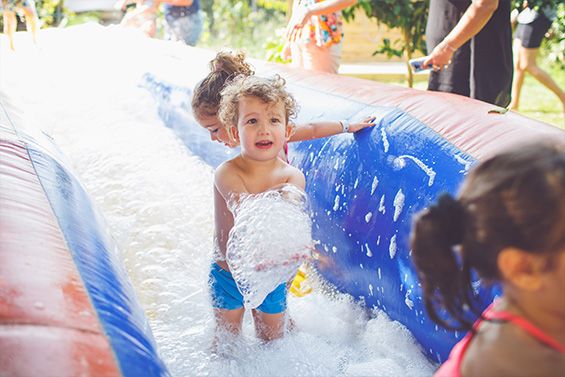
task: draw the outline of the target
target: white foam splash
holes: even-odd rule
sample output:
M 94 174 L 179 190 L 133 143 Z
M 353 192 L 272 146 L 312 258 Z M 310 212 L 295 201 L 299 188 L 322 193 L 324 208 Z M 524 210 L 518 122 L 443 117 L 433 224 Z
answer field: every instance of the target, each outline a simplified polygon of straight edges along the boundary
M 17 101 L 17 105 L 40 120 L 39 125 L 52 135 L 106 220 L 155 338 L 159 352 L 173 377 L 202 376 L 261 377 L 279 371 L 290 376 L 431 376 L 434 369 L 406 329 L 377 311 L 370 319 L 362 308 L 347 295 L 325 294 L 314 277 L 307 277 L 315 290 L 303 298 L 288 295 L 288 311 L 296 325 L 296 330 L 278 341 L 266 345 L 256 339 L 252 318 L 249 312 L 244 316 L 242 336 L 227 343 L 229 357 L 217 358 L 210 353 L 215 328 L 207 285 L 212 250 L 213 220 L 213 170 L 181 144 L 171 130 L 163 126 L 153 97 L 138 85 L 144 73 L 153 71 L 157 77 L 179 85 L 192 86 L 208 73 L 208 65 L 195 63 L 195 54 L 208 53 L 207 62 L 213 58 L 215 52 L 185 47 L 180 43 L 150 39 L 112 27 L 86 26 L 40 30 L 38 46 L 33 45 L 28 33 L 16 33 L 16 52 L 9 51 L 6 43 L 0 43 L 0 86 L 2 92 Z M 337 252 L 337 247 L 322 246 L 328 253 Z M 36 69 L 39 60 L 43 69 Z
M 404 160 L 407 159 L 413 161 L 420 169 L 424 171 L 425 174 L 429 176 L 428 182 L 428 186 L 432 186 L 434 182 L 436 174 L 434 170 L 425 164 L 419 159 L 413 156 L 409 155 L 402 155 L 395 158 L 393 163 L 396 167 L 400 169 L 404 168 L 406 164 Z
M 393 219 L 395 223 L 397 221 L 399 216 L 402 211 L 404 205 L 405 199 L 405 197 L 402 191 L 402 189 L 399 189 L 395 196 L 393 203 L 395 208 Z
M 393 259 L 395 257 L 397 250 L 397 244 L 396 242 L 397 234 L 393 235 L 390 241 L 389 248 L 389 254 L 391 259 Z
M 334 203 L 333 210 L 334 212 L 338 210 L 339 208 L 340 200 L 340 196 L 338 195 L 336 195 L 334 199 Z
M 278 189 L 259 194 L 242 196 L 236 203 L 232 204 L 234 216 L 234 225 L 230 232 L 227 246 L 226 259 L 239 290 L 244 298 L 244 304 L 246 308 L 256 308 L 262 303 L 266 296 L 279 285 L 288 281 L 296 272 L 300 264 L 309 257 L 311 248 L 313 244 L 311 236 L 311 220 L 304 209 L 305 199 L 304 193 L 293 185 L 286 185 Z
M 365 244 L 366 249 L 366 253 L 367 257 L 372 257 L 373 255 L 373 254 L 369 247 L 368 243 Z
M 463 166 L 463 170 L 459 172 L 463 173 L 467 173 L 473 163 L 473 162 L 468 160 L 464 158 L 459 154 L 457 154 L 453 156 L 455 158 L 457 162 L 461 163 Z
M 385 195 L 383 194 L 380 199 L 378 211 L 382 213 L 383 214 L 387 213 L 386 212 L 385 203 L 384 205 L 385 199 Z
M 384 127 L 382 128 L 381 129 L 381 133 L 383 144 L 385 154 L 386 153 L 388 153 L 390 143 L 389 145 L 389 143 L 386 132 L 385 131 Z
M 377 177 L 375 176 L 373 179 L 371 187 L 371 195 L 373 195 L 377 187 L 379 182 Z
M 410 295 L 412 292 L 412 290 L 410 289 L 408 289 L 405 295 L 405 299 L 404 301 L 406 305 L 411 309 L 409 310 L 413 310 L 414 306 L 414 302 L 411 300 Z

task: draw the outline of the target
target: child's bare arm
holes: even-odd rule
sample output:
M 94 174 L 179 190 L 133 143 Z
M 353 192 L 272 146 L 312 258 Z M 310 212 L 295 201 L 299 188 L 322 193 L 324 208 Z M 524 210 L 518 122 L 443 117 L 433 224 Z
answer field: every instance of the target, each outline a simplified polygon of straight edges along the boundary
M 341 122 L 316 122 L 296 126 L 295 131 L 289 139 L 290 142 L 315 139 L 332 136 L 343 132 L 343 126 Z M 372 122 L 375 117 L 368 117 L 357 123 L 351 123 L 349 126 L 349 132 L 356 132 L 362 129 L 376 125 Z
M 219 249 L 221 255 L 225 257 L 226 250 L 229 233 L 234 223 L 233 215 L 228 206 L 228 201 L 236 199 L 238 195 L 247 191 L 240 178 L 231 170 L 227 164 L 223 164 L 215 171 L 214 184 L 214 199 L 215 221 L 215 232 L 214 234 L 216 245 Z
M 214 218 L 215 222 L 214 235 L 214 246 L 217 250 L 218 254 L 225 258 L 226 254 L 229 231 L 233 226 L 234 222 L 232 213 L 230 212 L 222 195 L 215 185 L 214 190 Z

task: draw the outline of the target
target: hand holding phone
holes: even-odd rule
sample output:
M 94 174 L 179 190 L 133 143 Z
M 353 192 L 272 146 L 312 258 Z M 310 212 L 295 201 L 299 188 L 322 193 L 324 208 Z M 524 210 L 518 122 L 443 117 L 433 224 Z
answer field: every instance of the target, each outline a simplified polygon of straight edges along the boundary
M 428 58 L 428 56 L 424 56 L 426 57 L 417 58 L 409 60 L 409 64 L 413 72 L 416 73 L 427 70 L 431 70 L 432 66 L 431 65 L 425 66 L 423 64 Z

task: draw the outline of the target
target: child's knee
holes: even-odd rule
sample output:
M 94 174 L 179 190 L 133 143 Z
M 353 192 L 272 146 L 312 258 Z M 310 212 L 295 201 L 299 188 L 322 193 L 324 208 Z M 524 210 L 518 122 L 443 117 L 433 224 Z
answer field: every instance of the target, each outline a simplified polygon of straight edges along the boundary
M 258 312 L 254 316 L 255 324 L 257 335 L 261 340 L 266 341 L 271 341 L 282 337 L 284 333 L 285 317 L 285 313 L 275 314 L 269 314 Z

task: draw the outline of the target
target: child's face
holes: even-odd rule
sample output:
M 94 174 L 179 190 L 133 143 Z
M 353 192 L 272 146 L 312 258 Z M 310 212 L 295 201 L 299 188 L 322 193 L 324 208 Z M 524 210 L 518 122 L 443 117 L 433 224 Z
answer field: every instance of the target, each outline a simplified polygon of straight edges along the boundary
M 242 153 L 253 159 L 262 161 L 276 158 L 286 142 L 292 129 L 287 125 L 285 108 L 283 102 L 271 103 L 265 103 L 261 100 L 255 97 L 244 97 L 240 99 L 238 111 L 237 138 L 239 141 L 242 149 Z
M 211 141 L 216 141 L 225 145 L 232 148 L 237 146 L 237 142 L 231 140 L 227 132 L 227 130 L 222 124 L 219 119 L 217 115 L 200 115 L 196 114 L 195 118 L 199 124 L 209 132 Z

